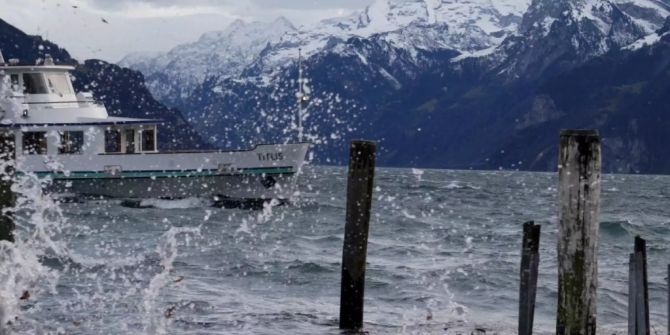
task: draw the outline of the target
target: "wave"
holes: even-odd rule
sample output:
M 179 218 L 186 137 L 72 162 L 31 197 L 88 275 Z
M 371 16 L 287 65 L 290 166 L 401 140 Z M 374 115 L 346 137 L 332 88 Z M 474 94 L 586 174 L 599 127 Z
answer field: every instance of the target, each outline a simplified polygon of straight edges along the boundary
M 629 236 L 630 232 L 633 225 L 629 221 L 625 220 L 618 220 L 616 221 L 604 221 L 600 223 L 600 229 L 602 233 L 615 237 Z
M 298 271 L 302 273 L 312 274 L 325 273 L 330 273 L 334 272 L 338 269 L 336 264 L 330 267 L 325 266 L 312 262 L 305 262 L 296 260 L 287 266 L 287 269 L 292 270 Z
M 144 199 L 139 202 L 139 207 L 142 208 L 171 209 L 188 209 L 195 208 L 210 207 L 212 204 L 211 200 L 200 198 L 192 197 L 194 198 L 188 198 L 171 200 L 157 199 Z
M 160 261 L 156 255 L 151 255 L 144 253 L 122 257 L 113 257 L 115 258 L 105 257 L 97 258 L 70 252 L 67 258 L 63 259 L 59 258 L 50 258 L 49 261 L 53 265 L 69 266 L 74 267 L 81 268 L 93 271 L 97 271 L 104 268 L 112 270 L 130 268 L 137 268 L 148 263 L 153 263 L 157 265 Z
M 448 184 L 447 185 L 442 187 L 442 189 L 455 190 L 480 190 L 483 188 L 476 186 L 472 185 L 463 183 L 458 181 L 453 181 Z

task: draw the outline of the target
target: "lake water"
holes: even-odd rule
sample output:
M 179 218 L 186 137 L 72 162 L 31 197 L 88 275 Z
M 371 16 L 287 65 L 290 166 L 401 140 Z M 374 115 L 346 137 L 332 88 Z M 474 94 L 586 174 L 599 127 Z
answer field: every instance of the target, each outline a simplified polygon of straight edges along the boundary
M 27 334 L 338 334 L 340 267 L 344 228 L 346 173 L 345 168 L 308 168 L 300 182 L 302 192 L 292 205 L 254 210 L 212 208 L 203 200 L 149 201 L 155 208 L 137 209 L 123 207 L 116 201 L 57 204 L 39 194 L 37 186 L 26 181 L 18 213 L 18 245 L 2 244 L 0 256 L 1 304 L 0 316 L 11 323 L 4 332 Z M 542 225 L 540 272 L 535 327 L 538 332 L 553 333 L 556 307 L 557 175 L 538 173 L 378 169 L 375 184 L 366 287 L 365 328 L 371 334 L 455 334 L 483 327 L 489 333 L 515 334 L 522 223 L 533 220 Z M 670 253 L 670 176 L 604 176 L 599 259 L 599 326 L 605 334 L 626 331 L 628 258 L 636 234 L 648 239 L 651 321 L 657 333 L 666 333 L 666 274 Z

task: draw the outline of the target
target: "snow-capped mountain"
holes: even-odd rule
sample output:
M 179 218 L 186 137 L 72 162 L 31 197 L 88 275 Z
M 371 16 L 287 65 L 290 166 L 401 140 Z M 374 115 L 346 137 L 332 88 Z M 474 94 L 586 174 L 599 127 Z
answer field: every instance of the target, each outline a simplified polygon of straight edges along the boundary
M 280 41 L 282 36 L 289 32 L 296 30 L 287 19 L 281 17 L 274 21 L 269 23 L 256 22 L 248 23 L 238 20 L 229 25 L 225 30 L 206 33 L 201 36 L 198 41 L 188 44 L 178 46 L 164 54 L 147 53 L 132 54 L 124 58 L 119 64 L 140 71 L 145 74 L 148 84 L 154 95 L 170 104 L 174 104 L 178 99 L 187 97 L 196 85 L 200 84 L 209 76 L 235 76 L 240 74 L 261 52 L 270 43 Z
M 169 105 L 180 106 L 179 101 L 188 97 L 196 86 L 204 82 L 207 77 L 267 76 L 278 69 L 294 62 L 300 48 L 306 57 L 325 52 L 333 52 L 336 46 L 352 38 L 374 39 L 390 47 L 408 51 L 412 57 L 422 50 L 453 50 L 462 54 L 454 60 L 492 55 L 494 66 L 499 66 L 498 70 L 516 77 L 530 67 L 536 72 L 544 70 L 541 64 L 531 64 L 538 61 L 548 63 L 557 57 L 572 53 L 581 61 L 627 45 L 659 29 L 670 12 L 670 5 L 662 0 L 501 0 L 378 0 L 369 6 L 348 16 L 324 20 L 314 25 L 296 28 L 284 17 L 270 23 L 236 21 L 223 31 L 207 33 L 194 43 L 177 46 L 167 53 L 161 54 L 142 53 L 129 55 L 119 64 L 141 71 L 147 78 L 148 84 L 154 94 Z
M 236 21 L 224 31 L 204 34 L 197 42 L 176 47 L 166 54 L 130 54 L 119 65 L 130 67 L 144 73 L 154 94 L 170 105 L 180 105 L 172 99 L 188 96 L 196 85 L 203 82 L 207 76 L 232 77 L 240 75 L 243 69 L 248 66 L 254 69 L 253 74 L 268 73 L 294 62 L 301 48 L 306 58 L 328 49 L 337 43 L 353 38 L 373 38 L 385 41 L 392 47 L 408 50 L 413 55 L 419 50 L 449 49 L 468 54 L 496 47 L 507 37 L 516 32 L 529 0 L 378 0 L 371 5 L 346 17 L 325 20 L 314 25 L 296 28 L 283 17 L 272 23 L 247 23 Z
M 389 165 L 420 163 L 425 166 L 463 168 L 513 166 L 525 161 L 531 169 L 551 169 L 555 166 L 552 142 L 529 147 L 524 142 L 540 143 L 534 137 L 565 127 L 608 127 L 602 132 L 614 140 L 607 150 L 620 161 L 609 166 L 618 171 L 655 170 L 640 157 L 657 152 L 655 148 L 638 155 L 634 163 L 626 164 L 626 155 L 634 153 L 643 141 L 649 149 L 654 146 L 634 132 L 626 132 L 627 118 L 642 110 L 655 118 L 660 112 L 613 101 L 627 101 L 638 104 L 646 87 L 659 87 L 658 94 L 646 99 L 660 106 L 667 101 L 663 86 L 647 84 L 648 78 L 635 75 L 635 59 L 645 53 L 654 66 L 668 66 L 663 60 L 668 51 L 670 20 L 670 2 L 658 0 L 379 0 L 368 7 L 347 17 L 325 20 L 313 26 L 290 29 L 267 40 L 262 47 L 224 72 L 221 63 L 214 62 L 204 76 L 192 76 L 193 81 L 179 81 L 181 75 L 194 69 L 192 59 L 207 59 L 206 44 L 195 47 L 179 46 L 169 53 L 185 55 L 173 72 L 160 70 L 166 56 L 153 57 L 129 56 L 127 63 L 149 75 L 147 80 L 162 92 L 178 92 L 161 101 L 183 108 L 186 116 L 207 139 L 220 146 L 244 147 L 249 139 L 260 140 L 264 135 L 285 138 L 293 120 L 295 104 L 294 94 L 298 48 L 303 50 L 305 69 L 314 89 L 313 99 L 322 105 L 311 109 L 306 124 L 329 138 L 317 140 L 319 149 L 332 158 L 345 146 L 341 141 L 354 131 L 357 137 L 380 138 L 390 150 L 383 155 Z M 583 68 L 591 69 L 604 58 L 613 69 L 625 62 L 626 68 L 612 75 L 617 85 L 597 91 L 599 95 L 589 96 L 585 81 L 607 77 L 601 68 L 587 76 L 580 74 Z M 581 84 L 581 101 L 562 96 L 563 86 Z M 643 69 L 648 77 L 658 76 L 651 66 Z
M 507 39 L 501 46 L 494 57 L 503 64 L 496 70 L 512 78 L 520 77 L 531 78 L 540 76 L 546 71 L 556 73 L 584 62 L 596 56 L 602 55 L 613 49 L 619 49 L 628 45 L 652 32 L 645 29 L 655 25 L 647 20 L 644 25 L 638 24 L 641 19 L 635 19 L 621 10 L 617 4 L 609 0 L 569 0 L 565 1 L 545 0 L 533 0 L 521 23 L 519 34 Z
M 270 66 L 284 65 L 295 56 L 295 47 L 301 47 L 308 56 L 319 52 L 334 42 L 347 40 L 353 37 L 382 39 L 394 47 L 407 50 L 414 54 L 418 50 L 450 49 L 465 53 L 470 53 L 497 46 L 508 36 L 516 32 L 522 16 L 528 5 L 529 0 L 378 0 L 362 11 L 354 13 L 348 17 L 325 20 L 314 26 L 304 27 L 285 36 L 283 43 L 279 43 L 264 56 L 264 62 Z

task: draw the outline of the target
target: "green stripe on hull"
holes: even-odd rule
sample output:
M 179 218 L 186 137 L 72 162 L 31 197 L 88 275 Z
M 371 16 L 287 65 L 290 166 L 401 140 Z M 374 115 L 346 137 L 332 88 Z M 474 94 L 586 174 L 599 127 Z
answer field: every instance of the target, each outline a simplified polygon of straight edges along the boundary
M 245 168 L 239 169 L 235 172 L 223 173 L 216 169 L 198 170 L 156 170 L 134 171 L 122 171 L 120 175 L 113 176 L 104 171 L 73 171 L 67 174 L 61 172 L 41 171 L 33 172 L 40 178 L 51 177 L 56 180 L 61 179 L 71 180 L 72 179 L 98 179 L 103 178 L 107 179 L 116 178 L 169 178 L 192 177 L 236 176 L 243 175 L 280 174 L 294 174 L 293 167 L 261 167 L 259 168 Z M 17 174 L 21 175 L 25 173 L 19 171 Z

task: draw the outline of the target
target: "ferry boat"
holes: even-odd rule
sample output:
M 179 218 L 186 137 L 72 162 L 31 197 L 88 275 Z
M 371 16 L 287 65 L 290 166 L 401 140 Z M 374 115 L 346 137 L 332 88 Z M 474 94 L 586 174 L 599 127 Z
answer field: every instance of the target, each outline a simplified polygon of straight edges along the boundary
M 105 107 L 94 100 L 92 93 L 75 91 L 69 74 L 75 67 L 55 64 L 49 55 L 38 65 L 20 65 L 16 58 L 5 62 L 0 52 L 0 78 L 13 87 L 10 94 L 0 99 L 8 99 L 16 107 L 11 110 L 0 110 L 0 147 L 16 156 L 16 173 L 32 173 L 41 178 L 48 178 L 47 191 L 82 196 L 129 199 L 159 198 L 170 199 L 193 197 L 213 197 L 228 201 L 266 201 L 274 199 L 284 202 L 294 194 L 297 176 L 304 162 L 309 143 L 291 143 L 259 144 L 247 150 L 161 151 L 157 136 L 162 120 L 117 117 L 109 116 Z

